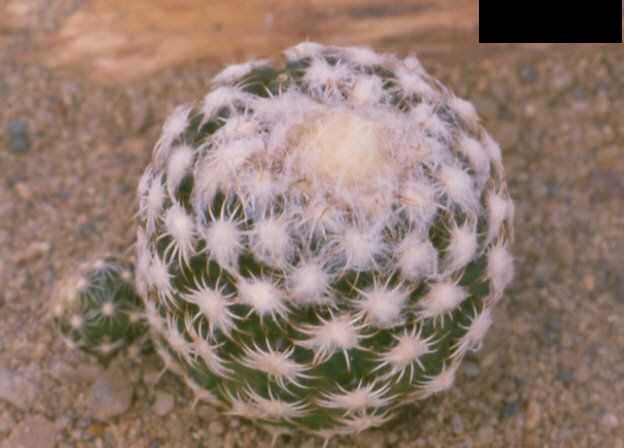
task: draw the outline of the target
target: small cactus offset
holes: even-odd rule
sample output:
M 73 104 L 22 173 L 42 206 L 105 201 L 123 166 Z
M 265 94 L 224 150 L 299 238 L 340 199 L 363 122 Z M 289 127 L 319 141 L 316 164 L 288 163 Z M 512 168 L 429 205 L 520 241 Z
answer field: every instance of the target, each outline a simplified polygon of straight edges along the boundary
M 108 256 L 84 263 L 57 285 L 50 308 L 51 316 L 69 347 L 82 349 L 94 355 L 106 364 L 120 351 L 133 347 L 138 347 L 147 330 L 143 320 L 143 304 L 136 292 L 133 283 L 134 274 L 132 265 L 113 256 Z
M 389 422 L 398 408 L 450 388 L 465 353 L 479 348 L 492 322 L 492 311 L 514 273 L 509 247 L 512 237 L 513 204 L 507 191 L 499 147 L 483 128 L 472 104 L 455 96 L 426 72 L 415 57 L 402 59 L 365 48 L 346 48 L 303 43 L 287 50 L 285 67 L 274 68 L 264 60 L 228 67 L 214 78 L 214 88 L 202 101 L 178 107 L 165 122 L 153 159 L 138 185 L 139 203 L 135 288 L 142 300 L 144 321 L 166 368 L 182 376 L 197 398 L 222 407 L 226 413 L 253 419 L 276 429 L 295 427 L 325 438 L 357 432 Z M 63 328 L 82 347 L 94 339 L 73 330 L 71 320 Z

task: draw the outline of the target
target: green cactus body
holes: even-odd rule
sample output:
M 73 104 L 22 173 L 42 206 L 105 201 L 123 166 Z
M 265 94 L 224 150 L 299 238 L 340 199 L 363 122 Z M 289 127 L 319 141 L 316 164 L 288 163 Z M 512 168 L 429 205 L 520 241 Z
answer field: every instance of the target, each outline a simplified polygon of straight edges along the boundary
M 166 121 L 151 162 L 139 184 L 139 215 L 136 260 L 136 289 L 143 300 L 150 333 L 165 366 L 182 377 L 199 399 L 211 402 L 229 413 L 276 427 L 295 427 L 326 438 L 356 432 L 388 422 L 399 407 L 450 388 L 461 360 L 469 350 L 478 349 L 492 321 L 492 310 L 512 276 L 511 242 L 513 206 L 505 184 L 500 148 L 481 126 L 472 104 L 456 97 L 427 74 L 415 58 L 402 59 L 363 48 L 339 48 L 304 42 L 286 51 L 286 68 L 274 69 L 265 61 L 230 66 L 214 78 L 214 88 L 202 101 L 177 108 Z
M 114 257 L 104 257 L 83 264 L 60 283 L 55 291 L 51 308 L 51 315 L 68 346 L 79 348 L 94 355 L 105 363 L 111 360 L 118 352 L 136 344 L 144 337 L 147 329 L 143 322 L 143 305 L 141 299 L 136 293 L 133 283 L 134 275 L 132 265 Z

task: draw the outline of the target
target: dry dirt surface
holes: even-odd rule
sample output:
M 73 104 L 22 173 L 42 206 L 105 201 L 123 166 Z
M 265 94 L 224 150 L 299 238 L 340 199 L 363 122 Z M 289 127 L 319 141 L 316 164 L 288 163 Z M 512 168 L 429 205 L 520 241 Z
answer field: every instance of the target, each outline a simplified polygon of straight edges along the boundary
M 388 427 L 333 441 L 331 447 L 513 447 L 587 447 L 624 448 L 624 113 L 624 62 L 620 45 L 476 45 L 473 27 L 461 35 L 473 43 L 453 46 L 456 34 L 440 25 L 439 49 L 433 37 L 423 38 L 421 24 L 388 37 L 371 36 L 354 25 L 353 42 L 368 43 L 381 50 L 422 55 L 425 67 L 459 94 L 475 103 L 488 129 L 502 143 L 508 180 L 516 205 L 516 278 L 501 305 L 482 351 L 464 362 L 454 389 L 408 410 Z M 202 97 L 218 67 L 214 56 L 174 59 L 104 83 L 89 52 L 60 59 L 64 28 L 106 1 L 0 2 L 15 20 L 0 25 L 0 312 L 0 448 L 130 447 L 135 448 L 246 447 L 269 446 L 270 436 L 246 421 L 226 417 L 203 403 L 191 410 L 189 390 L 169 373 L 159 379 L 160 363 L 151 355 L 139 362 L 123 361 L 106 370 L 83 354 L 68 351 L 45 319 L 51 291 L 62 274 L 93 253 L 124 251 L 132 241 L 136 183 L 148 160 L 164 117 L 176 104 Z M 297 434 L 278 439 L 276 447 L 320 447 L 318 440 Z M 280 46 L 261 30 L 255 30 L 263 46 L 252 51 L 277 55 Z M 361 0 L 361 12 L 386 20 L 382 9 L 367 8 Z M 329 33 L 325 43 L 348 43 L 350 33 L 338 38 Z M 280 14 L 293 14 L 284 4 L 274 23 L 284 27 Z M 109 68 L 119 64 L 116 53 L 110 53 Z M 245 55 L 234 51 L 223 59 Z

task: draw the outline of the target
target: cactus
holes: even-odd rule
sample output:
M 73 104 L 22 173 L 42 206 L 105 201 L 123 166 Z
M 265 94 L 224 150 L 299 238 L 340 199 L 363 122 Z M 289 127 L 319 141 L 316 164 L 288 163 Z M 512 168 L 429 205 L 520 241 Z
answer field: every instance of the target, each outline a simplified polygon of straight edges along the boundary
M 165 122 L 151 162 L 140 181 L 135 283 L 151 338 L 167 369 L 181 376 L 199 400 L 210 402 L 232 415 L 246 417 L 276 429 L 295 427 L 325 438 L 356 432 L 388 422 L 400 407 L 450 388 L 465 353 L 479 348 L 491 324 L 493 310 L 514 273 L 509 248 L 512 237 L 513 204 L 507 191 L 499 146 L 482 127 L 474 107 L 427 74 L 416 58 L 374 53 L 371 49 L 331 47 L 307 42 L 286 50 L 286 66 L 275 69 L 267 60 L 229 66 L 213 79 L 214 88 L 202 101 L 177 107 Z M 64 326 L 81 348 L 100 340 Z
M 141 298 L 137 295 L 133 283 L 133 265 L 114 256 L 106 256 L 81 264 L 78 269 L 65 276 L 56 288 L 50 306 L 51 316 L 69 348 L 79 348 L 96 356 L 105 365 L 120 351 L 132 348 L 140 351 L 147 348 L 143 341 L 147 328 L 142 319 L 143 309 Z

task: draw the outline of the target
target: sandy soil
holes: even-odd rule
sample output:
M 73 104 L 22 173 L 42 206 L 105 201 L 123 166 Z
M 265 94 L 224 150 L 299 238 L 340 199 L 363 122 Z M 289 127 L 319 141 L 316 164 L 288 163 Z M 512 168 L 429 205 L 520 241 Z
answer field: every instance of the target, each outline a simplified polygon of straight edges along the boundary
M 624 128 L 624 66 L 619 45 L 568 46 L 532 48 L 505 46 L 503 51 L 481 47 L 458 57 L 425 57 L 425 66 L 462 96 L 474 101 L 488 128 L 503 145 L 507 175 L 516 205 L 516 245 L 517 275 L 505 301 L 501 304 L 483 350 L 465 363 L 454 389 L 407 411 L 390 427 L 335 441 L 335 447 L 624 447 Z M 176 104 L 204 95 L 215 64 L 195 62 L 164 70 L 133 83 L 104 85 L 18 57 L 34 48 L 26 30 L 4 34 L 0 46 L 0 288 L 0 448 L 83 447 L 263 447 L 271 438 L 247 422 L 224 417 L 205 404 L 191 410 L 188 390 L 169 374 L 154 385 L 160 367 L 156 358 L 115 366 L 116 373 L 107 372 L 84 355 L 68 351 L 44 319 L 51 289 L 62 273 L 95 252 L 123 250 L 133 238 L 132 215 L 135 205 L 135 185 L 149 157 L 163 118 Z M 277 447 L 319 447 L 317 440 L 297 435 L 279 439 Z M 418 42 L 384 42 L 385 50 L 419 52 Z

